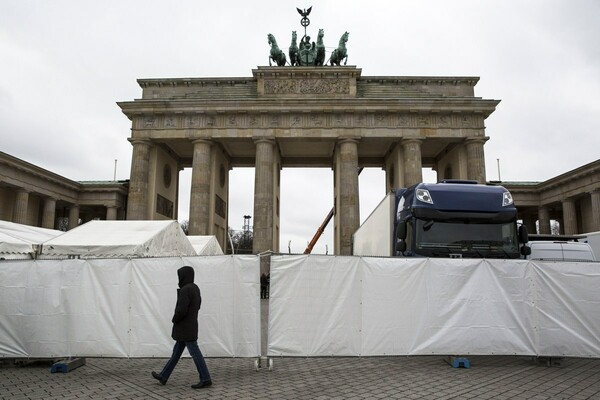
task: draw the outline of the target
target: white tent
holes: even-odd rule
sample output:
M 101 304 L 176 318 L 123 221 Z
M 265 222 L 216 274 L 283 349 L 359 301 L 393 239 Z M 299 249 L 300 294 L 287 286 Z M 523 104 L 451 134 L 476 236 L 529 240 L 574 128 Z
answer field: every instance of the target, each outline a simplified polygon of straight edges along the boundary
M 215 236 L 208 235 L 206 236 L 187 236 L 188 240 L 189 240 L 196 251 L 197 255 L 222 255 L 224 254 L 222 250 L 218 241 Z
M 48 240 L 58 236 L 64 233 L 63 231 L 42 228 L 5 221 L 0 221 L 0 258 L 9 259 L 31 259 L 37 246 Z
M 93 258 L 117 258 L 150 257 L 195 256 L 196 253 L 177 221 L 104 221 L 94 220 L 73 229 L 56 238 L 44 242 L 39 259 L 72 257 L 88 259 Z

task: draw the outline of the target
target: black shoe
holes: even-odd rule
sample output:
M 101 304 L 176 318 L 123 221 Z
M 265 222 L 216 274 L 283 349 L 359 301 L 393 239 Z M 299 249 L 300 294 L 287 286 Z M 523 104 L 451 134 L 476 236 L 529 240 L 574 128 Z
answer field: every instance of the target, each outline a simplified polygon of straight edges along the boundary
M 162 378 L 159 374 L 153 371 L 152 372 L 152 376 L 153 378 L 158 380 L 159 381 L 161 385 L 165 385 L 167 381 L 167 380 Z
M 195 389 L 199 389 L 208 387 L 212 385 L 212 381 L 208 380 L 210 381 L 200 382 L 196 384 L 192 385 L 190 386 Z

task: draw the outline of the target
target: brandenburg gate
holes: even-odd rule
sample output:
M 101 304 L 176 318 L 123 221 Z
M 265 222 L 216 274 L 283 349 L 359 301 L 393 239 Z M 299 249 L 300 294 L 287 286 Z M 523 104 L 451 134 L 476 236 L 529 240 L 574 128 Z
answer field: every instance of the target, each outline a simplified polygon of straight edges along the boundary
M 189 232 L 193 235 L 216 235 L 221 245 L 225 245 L 228 224 L 229 170 L 238 167 L 255 167 L 253 244 L 255 253 L 279 249 L 280 170 L 286 167 L 330 167 L 334 173 L 334 254 L 351 255 L 352 235 L 359 225 L 359 198 L 358 175 L 360 167 L 380 167 L 386 171 L 386 189 L 409 186 L 422 180 L 422 167 L 429 167 L 437 171 L 438 179 L 467 179 L 485 183 L 484 145 L 486 141 L 484 122 L 500 101 L 483 99 L 473 94 L 478 77 L 439 77 L 363 76 L 360 67 L 339 65 L 260 66 L 252 71 L 252 77 L 140 79 L 142 98 L 117 104 L 132 122 L 131 141 L 133 149 L 127 216 L 131 220 L 177 219 L 179 171 L 186 167 L 192 167 Z

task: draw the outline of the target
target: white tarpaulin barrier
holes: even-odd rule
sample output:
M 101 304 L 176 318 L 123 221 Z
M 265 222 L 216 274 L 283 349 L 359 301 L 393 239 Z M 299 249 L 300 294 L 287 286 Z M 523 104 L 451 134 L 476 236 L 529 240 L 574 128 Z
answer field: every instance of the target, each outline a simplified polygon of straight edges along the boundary
M 46 260 L 0 261 L 0 357 L 62 357 L 66 356 L 145 357 L 169 357 L 172 351 L 171 320 L 175 306 L 178 281 L 176 270 L 185 264 L 195 268 L 195 281 L 201 289 L 202 305 L 199 316 L 199 345 L 204 355 L 210 357 L 254 357 L 260 355 L 260 326 L 259 259 L 255 256 L 216 256 L 211 257 L 81 260 Z
M 560 263 L 517 260 L 418 259 L 314 256 L 272 256 L 268 355 L 273 356 L 338 356 L 421 355 L 433 354 L 452 355 L 487 354 L 600 357 L 600 271 L 600 263 Z

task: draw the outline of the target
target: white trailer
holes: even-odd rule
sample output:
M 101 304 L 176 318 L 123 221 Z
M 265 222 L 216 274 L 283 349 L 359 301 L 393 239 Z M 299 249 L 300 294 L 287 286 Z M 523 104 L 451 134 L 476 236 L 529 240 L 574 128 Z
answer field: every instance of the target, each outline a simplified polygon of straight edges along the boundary
M 395 197 L 395 193 L 388 193 L 384 198 L 353 235 L 353 255 L 362 256 L 394 256 L 393 240 Z

